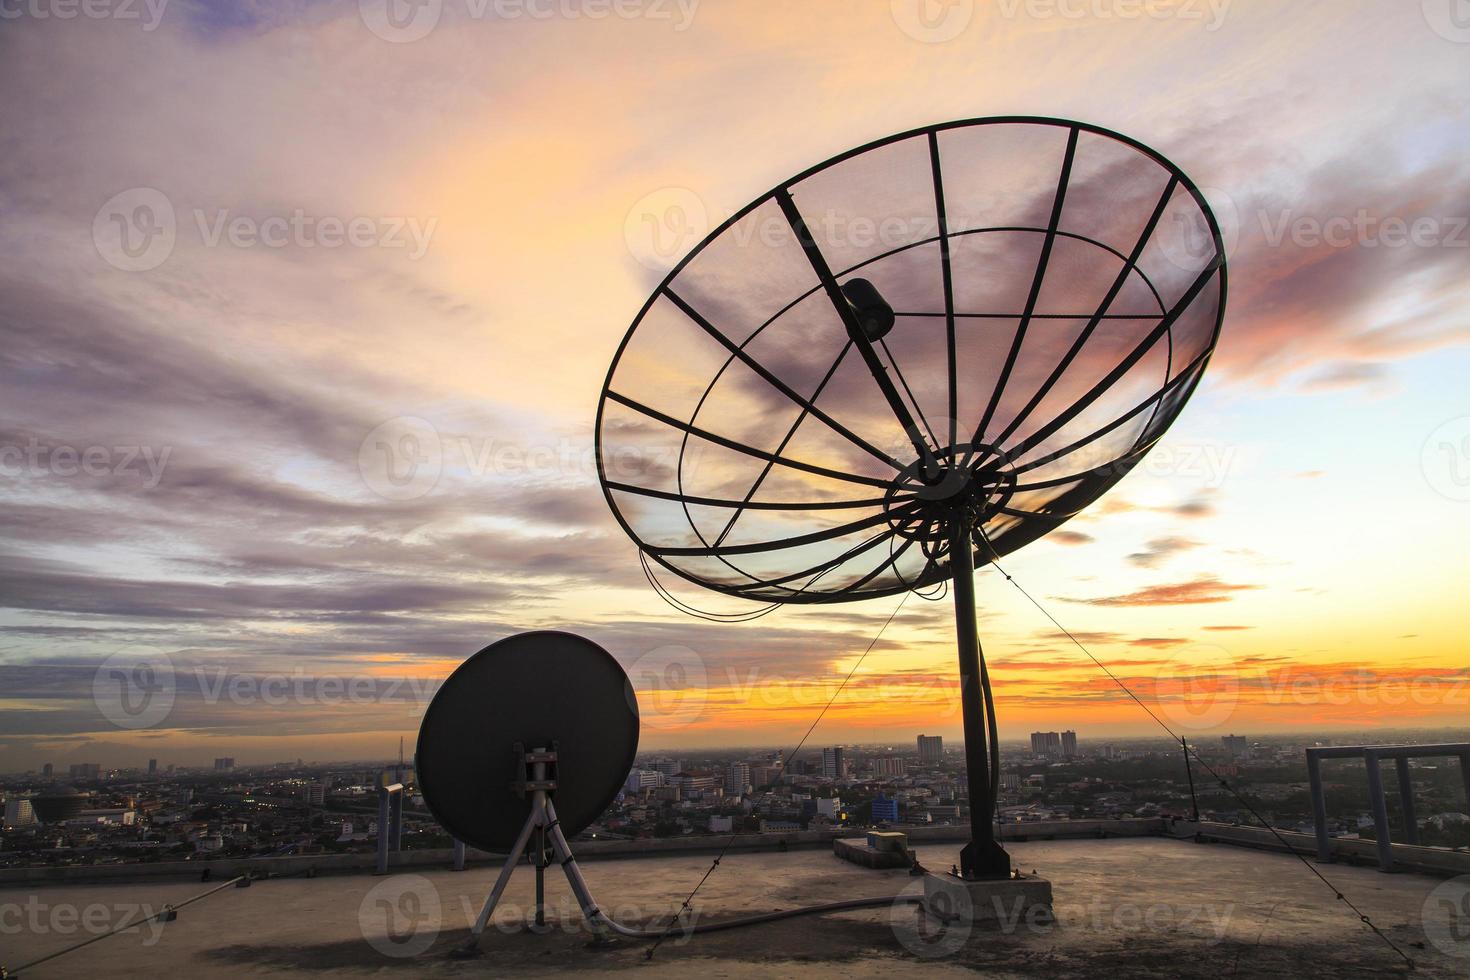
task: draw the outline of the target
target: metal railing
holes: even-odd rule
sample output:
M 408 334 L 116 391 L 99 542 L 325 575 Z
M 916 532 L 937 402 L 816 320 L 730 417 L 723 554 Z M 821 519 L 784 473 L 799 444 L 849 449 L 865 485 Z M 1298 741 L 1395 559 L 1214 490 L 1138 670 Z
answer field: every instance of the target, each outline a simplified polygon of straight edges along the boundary
M 1467 797 L 1470 798 L 1470 743 L 1446 743 L 1442 744 L 1408 746 L 1376 745 L 1312 747 L 1305 750 L 1312 799 L 1318 860 L 1325 863 L 1332 860 L 1320 760 L 1331 758 L 1363 758 L 1367 770 L 1369 801 L 1372 808 L 1380 871 L 1393 871 L 1394 863 L 1385 789 L 1382 778 L 1381 761 L 1392 758 L 1396 764 L 1400 803 L 1404 825 L 1404 844 L 1418 845 L 1418 829 L 1409 762 L 1410 758 L 1457 757 L 1460 761 Z

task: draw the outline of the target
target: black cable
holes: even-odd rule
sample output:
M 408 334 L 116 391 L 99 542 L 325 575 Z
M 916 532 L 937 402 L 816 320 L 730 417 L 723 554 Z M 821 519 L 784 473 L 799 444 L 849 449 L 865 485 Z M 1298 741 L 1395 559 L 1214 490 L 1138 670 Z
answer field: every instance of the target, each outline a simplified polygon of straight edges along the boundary
M 167 904 L 158 912 L 134 922 L 122 924 L 78 943 L 46 955 L 18 967 L 7 970 L 0 969 L 0 975 L 14 977 L 29 969 L 123 932 L 130 931 L 157 920 L 170 921 L 167 917 L 181 909 L 247 879 L 249 875 L 240 875 L 210 889 L 175 904 Z
M 997 563 L 991 547 L 991 564 L 1009 582 L 1110 678 L 1162 728 L 1173 738 L 1185 745 L 1187 751 L 1217 782 L 1230 795 L 1254 817 L 1264 829 L 1268 830 L 1287 851 L 1294 856 L 1342 902 L 1380 939 L 1402 958 L 1411 970 L 1415 969 L 1414 961 L 1384 933 L 1331 881 L 1289 843 L 1271 823 L 1267 820 L 1193 749 L 1165 723 L 1043 606 Z
M 800 751 L 819 723 L 900 611 L 910 594 L 905 592 L 899 602 L 832 696 L 813 721 L 794 749 L 788 754 L 782 753 L 782 771 L 778 781 L 784 776 L 787 762 Z M 723 859 L 736 839 L 745 835 L 734 832 L 720 850 L 709 867 L 647 951 L 645 958 L 651 960 L 658 947 L 667 937 L 679 919 L 689 907 L 694 897 Z
M 922 896 L 901 894 L 896 896 L 882 896 L 859 899 L 852 899 L 782 910 L 691 926 L 683 932 L 687 935 L 707 933 L 757 925 L 801 916 L 890 905 L 923 904 L 925 900 Z M 604 914 L 601 918 L 614 927 L 614 931 L 631 938 L 657 938 L 661 941 L 665 931 L 635 929 L 615 923 Z

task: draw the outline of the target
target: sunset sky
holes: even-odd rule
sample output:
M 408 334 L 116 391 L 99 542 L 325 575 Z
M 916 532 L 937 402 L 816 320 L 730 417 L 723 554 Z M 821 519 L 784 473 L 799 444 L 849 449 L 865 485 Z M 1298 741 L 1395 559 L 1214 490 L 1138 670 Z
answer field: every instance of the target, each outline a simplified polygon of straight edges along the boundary
M 591 442 L 599 389 L 622 334 L 669 267 L 720 221 L 785 178 L 857 144 L 946 119 L 1029 113 L 1095 122 L 1155 146 L 1197 181 L 1219 216 L 1229 245 L 1230 296 L 1219 347 L 1200 388 L 1153 454 L 1086 514 L 1006 560 L 1006 570 L 1174 726 L 1191 735 L 1467 724 L 1470 706 L 1464 591 L 1470 572 L 1470 28 L 1453 1 L 1323 3 L 921 0 L 777 3 L 705 0 L 194 3 L 159 0 L 62 19 L 49 4 L 5 5 L 0 27 L 0 660 L 0 771 L 92 760 L 107 765 L 385 757 L 413 738 L 431 686 L 474 650 L 519 629 L 566 628 L 606 645 L 631 672 L 642 697 L 645 748 L 794 743 L 900 601 L 785 608 L 749 624 L 709 624 L 675 613 L 648 586 L 598 487 Z M 977 573 L 980 626 L 1006 738 L 1070 727 L 1085 739 L 1157 732 L 1143 712 L 991 568 Z M 910 597 L 814 735 L 814 745 L 960 735 L 951 606 Z M 142 725 L 101 696 L 109 667 L 165 667 L 172 704 Z M 388 480 L 371 448 L 409 433 L 428 466 L 416 483 Z M 724 610 L 734 602 L 681 587 L 681 598 Z

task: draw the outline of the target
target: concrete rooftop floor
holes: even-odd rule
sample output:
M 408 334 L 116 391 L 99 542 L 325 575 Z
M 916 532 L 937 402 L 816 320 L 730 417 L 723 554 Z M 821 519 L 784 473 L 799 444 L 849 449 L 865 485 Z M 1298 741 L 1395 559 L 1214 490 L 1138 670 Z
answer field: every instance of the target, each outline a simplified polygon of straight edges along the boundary
M 111 937 L 25 973 L 35 977 L 87 977 L 140 974 L 186 976 L 360 976 L 548 975 L 579 972 L 718 977 L 824 975 L 874 977 L 923 971 L 926 976 L 1075 977 L 1372 977 L 1405 972 L 1399 959 L 1294 858 L 1262 851 L 1157 838 L 1014 843 L 1016 864 L 1053 880 L 1055 924 L 975 925 L 967 934 L 920 929 L 917 910 L 908 905 L 831 914 L 685 938 L 673 933 L 650 962 L 647 942 L 624 940 L 616 950 L 591 950 L 560 870 L 548 872 L 549 935 L 520 930 L 532 897 L 533 874 L 519 867 L 478 961 L 451 960 L 449 951 L 463 942 L 497 870 L 491 867 L 374 877 L 365 875 L 261 880 L 246 889 L 228 889 L 180 911 L 177 921 Z M 864 870 L 816 849 L 785 853 L 732 853 L 710 877 L 695 901 L 700 921 L 858 897 L 896 895 L 922 886 L 905 872 Z M 1337 865 L 1322 869 L 1418 963 L 1417 977 L 1470 977 L 1470 932 L 1448 920 L 1465 894 L 1465 883 Z M 99 922 L 181 901 L 209 887 L 196 882 L 0 889 L 0 963 L 11 968 L 89 936 L 66 913 Z M 673 911 L 711 863 L 708 855 L 587 860 L 582 866 L 595 896 L 620 922 L 640 924 Z M 947 868 L 959 855 L 956 844 L 920 847 L 920 859 L 933 870 Z

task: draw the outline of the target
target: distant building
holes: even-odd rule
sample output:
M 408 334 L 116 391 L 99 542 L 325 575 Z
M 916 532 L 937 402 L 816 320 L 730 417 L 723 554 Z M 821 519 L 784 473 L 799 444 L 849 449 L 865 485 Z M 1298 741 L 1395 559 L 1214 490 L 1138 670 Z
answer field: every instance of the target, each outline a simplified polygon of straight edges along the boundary
M 1031 737 L 1031 754 L 1036 757 L 1045 758 L 1055 758 L 1061 755 L 1061 738 L 1058 732 L 1032 732 Z
M 943 741 L 942 736 L 930 736 L 920 734 L 917 739 L 917 744 L 919 757 L 921 764 L 932 765 L 942 762 L 943 756 Z
M 1248 759 L 1250 754 L 1250 747 L 1247 737 L 1231 734 L 1221 737 L 1222 744 L 1225 751 L 1230 757 L 1237 759 Z
M 727 795 L 736 796 L 743 795 L 752 784 L 751 767 L 747 762 L 731 762 L 727 768 L 725 783 L 725 791 Z
M 840 798 L 819 798 L 815 801 L 816 805 L 816 815 L 823 816 L 836 820 L 840 817 L 842 810 L 842 802 Z
M 750 782 L 753 787 L 758 787 L 773 785 L 779 782 L 783 771 L 780 762 L 759 762 L 750 765 Z
M 43 778 L 52 778 L 54 774 L 54 764 L 49 762 L 43 765 L 42 770 L 42 774 Z
M 214 771 L 227 771 L 232 770 L 235 766 L 235 759 L 231 757 L 222 757 L 214 759 Z
M 685 772 L 669 781 L 678 785 L 683 796 L 687 798 L 712 790 L 718 785 L 723 785 L 723 779 L 717 780 L 714 775 L 704 772 Z
M 844 779 L 848 771 L 843 746 L 823 748 L 822 775 L 827 778 L 834 779 Z
M 5 827 L 16 827 L 27 826 L 35 823 L 36 819 L 31 801 L 26 798 L 11 798 L 6 801 L 3 822 Z
M 148 760 L 147 771 L 150 776 L 156 775 L 158 770 L 158 761 L 155 757 Z
M 728 815 L 713 815 L 709 817 L 708 827 L 708 831 L 712 833 L 727 833 L 732 831 L 733 827 L 733 818 Z
M 629 774 L 625 783 L 625 787 L 628 792 L 638 793 L 645 789 L 652 789 L 664 785 L 664 777 L 662 773 L 649 770 L 634 769 Z
M 315 807 L 324 806 L 328 790 L 328 784 L 324 782 L 306 784 L 304 790 L 304 799 L 308 806 Z
M 1061 751 L 1064 758 L 1072 759 L 1077 757 L 1078 753 L 1077 740 L 1077 735 L 1075 731 L 1068 730 L 1061 733 Z
M 761 819 L 758 830 L 762 833 L 773 832 L 785 832 L 798 831 L 802 828 L 799 822 L 781 819 Z
M 896 756 L 875 757 L 872 761 L 874 773 L 879 776 L 886 777 L 898 777 L 904 774 L 905 768 L 903 759 Z
M 82 809 L 77 816 L 66 821 L 69 824 L 97 824 L 127 826 L 132 826 L 136 824 L 137 810 L 130 808 L 112 808 Z
M 95 779 L 100 778 L 100 764 L 92 763 L 71 764 L 69 770 L 71 779 Z
M 683 764 L 681 760 L 668 758 L 653 759 L 647 764 L 646 769 L 664 774 L 666 777 L 676 775 L 682 771 Z
M 899 808 L 897 799 L 887 797 L 881 793 L 872 801 L 872 822 L 896 822 L 899 818 Z

